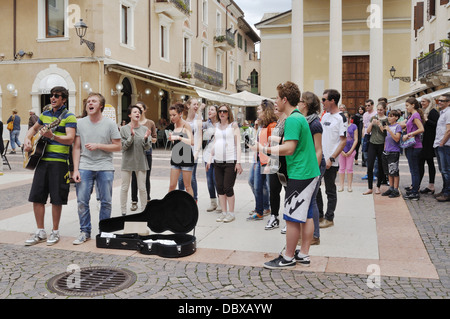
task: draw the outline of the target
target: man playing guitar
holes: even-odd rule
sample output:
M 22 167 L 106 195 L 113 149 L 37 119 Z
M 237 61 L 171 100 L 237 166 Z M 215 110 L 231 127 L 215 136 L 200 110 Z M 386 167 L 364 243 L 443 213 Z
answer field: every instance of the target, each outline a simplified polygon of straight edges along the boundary
M 63 87 L 54 87 L 51 91 L 51 110 L 43 112 L 34 126 L 29 129 L 24 142 L 24 151 L 29 153 L 32 149 L 32 139 L 39 131 L 41 136 L 48 139 L 48 142 L 43 155 L 36 168 L 32 185 L 28 201 L 33 202 L 33 209 L 38 230 L 29 239 L 25 241 L 25 246 L 31 246 L 43 241 L 47 240 L 47 245 L 55 245 L 59 240 L 59 224 L 62 210 L 62 206 L 67 204 L 70 185 L 68 164 L 69 156 L 69 149 L 73 142 L 75 137 L 77 122 L 75 115 L 69 112 L 63 113 L 67 108 L 66 104 L 68 97 L 68 91 Z M 49 195 L 52 208 L 53 229 L 48 239 L 44 229 L 45 205 Z M 47 128 L 48 125 L 58 119 L 62 120 L 54 131 Z

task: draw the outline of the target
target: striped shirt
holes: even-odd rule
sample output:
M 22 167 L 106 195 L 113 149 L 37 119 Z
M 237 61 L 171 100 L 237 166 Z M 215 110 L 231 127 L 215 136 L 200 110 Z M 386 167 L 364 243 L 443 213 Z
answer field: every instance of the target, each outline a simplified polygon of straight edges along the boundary
M 41 160 L 45 161 L 62 162 L 68 162 L 70 146 L 68 145 L 64 145 L 53 140 L 48 140 L 48 142 L 43 156 Z M 61 120 L 59 125 L 53 133 L 57 136 L 66 136 L 66 128 L 72 128 L 76 129 L 77 125 L 77 119 L 73 113 L 68 112 Z M 63 106 L 54 113 L 53 110 L 43 112 L 40 117 L 38 121 L 39 125 L 48 125 L 52 123 L 58 119 L 62 113 L 67 107 Z

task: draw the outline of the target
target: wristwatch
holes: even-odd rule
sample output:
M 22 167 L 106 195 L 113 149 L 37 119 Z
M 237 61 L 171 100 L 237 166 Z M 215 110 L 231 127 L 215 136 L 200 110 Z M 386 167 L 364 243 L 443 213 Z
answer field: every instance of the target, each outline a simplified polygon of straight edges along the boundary
M 335 163 L 335 158 L 333 157 L 331 157 L 329 158 L 332 163 Z
M 55 137 L 55 135 L 54 133 L 50 139 L 52 141 L 54 141 Z

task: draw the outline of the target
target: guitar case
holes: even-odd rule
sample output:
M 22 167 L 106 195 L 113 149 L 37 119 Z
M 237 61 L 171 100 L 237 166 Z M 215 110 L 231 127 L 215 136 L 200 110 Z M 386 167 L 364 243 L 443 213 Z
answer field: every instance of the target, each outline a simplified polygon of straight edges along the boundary
M 168 193 L 162 200 L 155 199 L 149 202 L 143 212 L 135 214 L 112 218 L 103 220 L 99 222 L 100 233 L 96 238 L 96 244 L 97 248 L 116 249 L 135 250 L 146 255 L 156 255 L 167 258 L 175 258 L 184 257 L 193 254 L 196 250 L 196 244 L 195 229 L 198 219 L 198 208 L 196 203 L 192 196 L 184 191 L 176 190 Z M 146 222 L 148 227 L 154 234 L 147 235 L 129 234 L 111 234 L 124 229 L 125 222 Z M 193 230 L 193 234 L 187 234 Z M 105 236 L 105 232 L 111 237 Z

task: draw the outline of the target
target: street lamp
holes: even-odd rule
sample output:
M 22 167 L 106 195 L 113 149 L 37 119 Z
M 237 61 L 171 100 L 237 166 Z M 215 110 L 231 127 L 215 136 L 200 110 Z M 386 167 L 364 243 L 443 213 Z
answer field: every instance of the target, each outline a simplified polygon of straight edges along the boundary
M 112 88 L 111 91 L 111 96 L 115 96 L 120 94 L 123 88 L 123 85 L 119 83 L 117 84 L 116 85 L 116 90 L 115 92 Z
M 81 37 L 80 38 L 80 44 L 81 46 L 84 42 L 86 44 L 89 49 L 93 52 L 95 51 L 95 43 L 84 39 L 84 37 L 86 34 L 88 26 L 86 24 L 83 20 L 84 19 L 79 19 L 81 20 L 74 25 L 76 32 L 77 36 Z
M 397 79 L 407 83 L 411 82 L 411 77 L 395 77 L 396 71 L 395 67 L 393 65 L 392 68 L 390 70 L 390 74 L 392 78 L 392 80 L 397 80 Z

